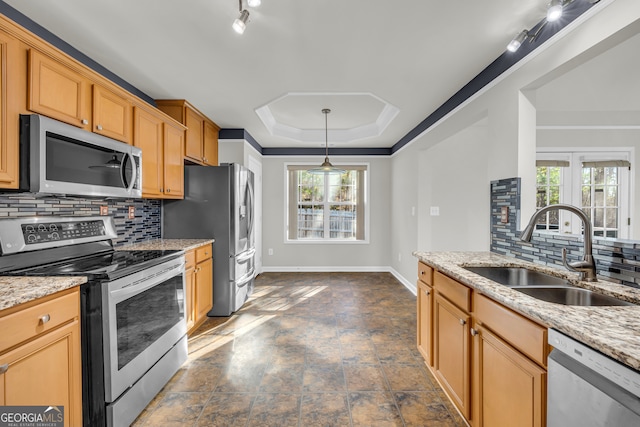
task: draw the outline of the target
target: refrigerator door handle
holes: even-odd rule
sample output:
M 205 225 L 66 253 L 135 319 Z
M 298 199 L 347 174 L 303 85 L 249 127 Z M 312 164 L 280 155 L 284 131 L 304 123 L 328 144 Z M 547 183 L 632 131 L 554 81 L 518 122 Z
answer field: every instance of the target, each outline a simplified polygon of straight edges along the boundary
M 255 249 L 251 249 L 251 250 L 245 252 L 237 257 L 236 260 L 239 263 L 246 261 L 251 258 L 255 255 Z M 234 257 L 229 257 L 232 258 Z
M 236 287 L 240 288 L 244 286 L 248 283 L 253 279 L 254 271 L 256 271 L 252 268 L 247 274 L 240 279 L 241 280 L 236 281 Z

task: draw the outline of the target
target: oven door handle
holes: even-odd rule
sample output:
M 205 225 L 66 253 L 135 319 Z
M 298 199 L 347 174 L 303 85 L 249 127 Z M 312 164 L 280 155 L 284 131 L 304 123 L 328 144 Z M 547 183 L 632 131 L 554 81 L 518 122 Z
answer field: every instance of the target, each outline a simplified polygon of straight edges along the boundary
M 126 299 L 130 296 L 140 293 L 155 286 L 159 283 L 163 282 L 170 278 L 183 274 L 185 270 L 185 266 L 184 261 L 171 267 L 151 275 L 145 274 L 140 274 L 140 278 L 131 282 L 131 277 L 126 277 L 113 282 L 108 282 L 102 285 L 108 289 L 107 291 L 116 303 Z M 118 282 L 122 281 L 122 285 L 118 286 Z

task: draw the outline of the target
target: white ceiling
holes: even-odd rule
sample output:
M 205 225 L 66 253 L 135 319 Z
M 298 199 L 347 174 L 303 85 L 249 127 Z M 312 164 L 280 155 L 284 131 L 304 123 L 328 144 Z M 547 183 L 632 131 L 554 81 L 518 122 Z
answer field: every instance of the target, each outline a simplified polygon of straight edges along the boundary
M 548 0 L 264 0 L 258 9 L 250 9 L 251 17 L 244 35 L 237 35 L 230 26 L 238 14 L 238 0 L 4 0 L 10 5 L 136 87 L 155 99 L 186 99 L 223 128 L 244 128 L 264 147 L 316 147 L 324 143 L 324 117 L 320 110 L 328 107 L 333 111 L 328 117 L 331 141 L 332 129 L 352 129 L 376 122 L 385 103 L 398 109 L 385 128 L 362 137 L 332 141 L 338 147 L 390 147 L 505 51 L 506 44 L 522 29 L 530 28 L 543 18 Z M 255 111 L 268 105 L 275 121 L 301 131 L 287 136 L 269 129 Z M 368 94 L 379 100 L 378 104 L 342 94 Z M 304 99 L 282 97 L 294 93 L 314 94 Z

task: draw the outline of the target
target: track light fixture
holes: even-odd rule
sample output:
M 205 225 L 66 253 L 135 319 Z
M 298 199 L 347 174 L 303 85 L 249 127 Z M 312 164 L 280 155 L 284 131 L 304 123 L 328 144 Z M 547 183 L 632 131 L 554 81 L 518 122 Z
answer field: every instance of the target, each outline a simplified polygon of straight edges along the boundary
M 551 0 L 548 6 L 545 20 L 539 24 L 535 32 L 531 31 L 525 29 L 516 35 L 507 46 L 507 50 L 510 52 L 516 52 L 528 38 L 530 43 L 536 40 L 541 31 L 547 23 L 557 21 L 562 16 L 565 6 L 574 2 L 576 0 Z M 590 3 L 596 3 L 600 0 L 586 0 Z
M 247 23 L 250 15 L 248 10 L 244 9 L 243 6 L 242 0 L 239 0 L 239 9 L 240 15 L 233 21 L 232 28 L 239 34 L 243 34 L 246 28 Z M 257 7 L 261 5 L 261 0 L 247 0 L 247 7 Z

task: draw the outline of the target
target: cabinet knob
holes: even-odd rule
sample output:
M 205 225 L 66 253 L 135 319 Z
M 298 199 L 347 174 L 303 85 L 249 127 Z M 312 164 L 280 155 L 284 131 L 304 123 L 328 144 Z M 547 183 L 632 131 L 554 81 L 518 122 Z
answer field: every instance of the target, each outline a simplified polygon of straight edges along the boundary
M 97 124 L 99 125 L 96 126 L 97 130 L 103 130 L 103 129 L 102 125 Z
M 82 119 L 81 122 L 81 124 L 86 125 L 89 123 L 87 119 Z
M 461 325 L 465 325 L 466 323 L 467 322 L 463 319 L 460 319 L 459 321 Z
M 164 192 L 164 189 L 162 188 L 160 188 L 160 192 Z
M 425 273 L 425 271 L 420 271 L 420 275 L 424 275 Z
M 9 366 L 8 364 L 2 364 L 4 365 L 0 365 L 0 374 L 4 374 L 8 370 Z
M 169 193 L 170 193 L 170 189 L 166 189 L 166 192 Z
M 424 291 L 425 295 L 429 296 L 430 294 L 430 292 L 428 291 Z
M 472 336 L 474 336 L 478 335 L 478 331 L 472 328 L 471 328 L 470 332 Z
M 50 316 L 49 314 L 45 314 L 39 318 L 40 323 L 42 324 L 46 324 L 50 320 Z

